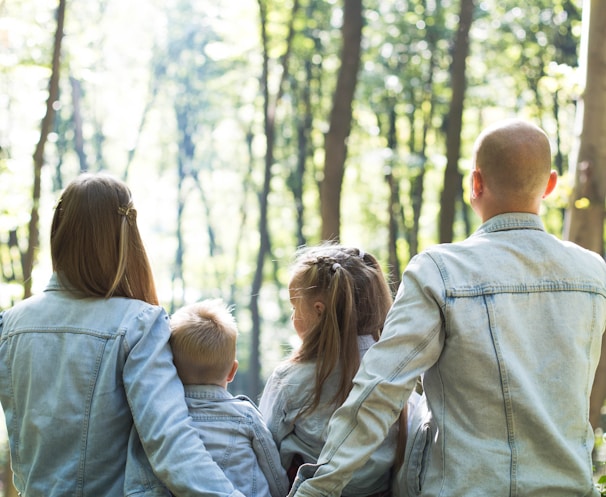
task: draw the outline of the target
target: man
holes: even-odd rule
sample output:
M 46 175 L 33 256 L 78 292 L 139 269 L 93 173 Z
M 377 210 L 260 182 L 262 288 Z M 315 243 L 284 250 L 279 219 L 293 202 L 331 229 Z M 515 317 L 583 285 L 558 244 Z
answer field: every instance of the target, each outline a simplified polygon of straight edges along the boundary
M 471 181 L 471 205 L 484 223 L 464 242 L 434 246 L 410 260 L 380 341 L 366 353 L 348 399 L 334 415 L 329 426 L 328 439 L 316 466 L 302 466 L 291 493 L 297 497 L 338 496 L 354 470 L 362 465 L 384 437 L 422 374 L 424 391 L 423 404 L 413 411 L 405 462 L 399 473 L 393 496 L 484 497 L 488 496 L 563 497 L 599 495 L 592 482 L 592 460 L 593 433 L 589 421 L 589 397 L 606 323 L 606 266 L 601 256 L 547 234 L 538 216 L 541 200 L 554 190 L 558 177 L 551 169 L 550 141 L 540 128 L 517 119 L 493 124 L 480 135 L 475 143 Z

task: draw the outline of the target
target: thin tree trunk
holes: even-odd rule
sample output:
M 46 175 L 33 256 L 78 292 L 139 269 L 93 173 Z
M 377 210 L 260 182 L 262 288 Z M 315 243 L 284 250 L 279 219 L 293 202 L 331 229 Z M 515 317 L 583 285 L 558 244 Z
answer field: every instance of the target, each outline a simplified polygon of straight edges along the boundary
M 587 0 L 584 5 L 584 39 L 586 80 L 582 101 L 577 108 L 582 115 L 582 127 L 578 152 L 576 160 L 575 184 L 567 214 L 563 237 L 600 254 L 604 255 L 604 206 L 606 195 L 606 144 L 604 140 L 606 133 L 606 51 L 604 51 L 603 34 L 606 30 L 606 3 L 602 0 Z M 606 353 L 602 353 L 591 394 L 590 411 L 590 420 L 594 428 L 600 427 L 600 412 L 606 396 Z
M 428 110 L 422 114 L 422 130 L 420 148 L 419 154 L 421 162 L 417 174 L 410 179 L 411 204 L 413 213 L 412 226 L 409 236 L 409 258 L 415 257 L 419 250 L 419 241 L 420 219 L 423 203 L 424 185 L 427 157 L 427 142 L 429 130 L 433 119 L 436 98 L 433 86 L 437 65 L 437 42 L 439 38 L 437 26 L 434 25 L 427 33 L 427 39 L 431 53 L 427 74 L 427 79 L 424 84 L 423 99 L 423 103 L 419 106 L 422 110 L 426 107 L 425 103 L 428 102 Z M 441 5 L 438 1 L 433 12 L 428 12 L 428 15 L 434 19 L 442 19 Z
M 80 167 L 80 171 L 84 172 L 88 170 L 87 158 L 84 150 L 83 123 L 80 102 L 81 104 L 82 86 L 79 80 L 71 76 L 69 79 L 72 92 L 73 117 L 74 133 L 74 147 L 79 160 Z
M 313 77 L 312 63 L 309 59 L 304 62 L 306 80 L 303 86 L 301 97 L 301 117 L 297 123 L 297 160 L 296 169 L 294 176 L 292 189 L 297 213 L 296 226 L 297 245 L 301 246 L 305 244 L 306 240 L 303 229 L 304 225 L 304 204 L 303 200 L 304 186 L 304 179 L 307 162 L 310 156 L 309 137 L 312 126 L 313 118 L 311 100 L 311 85 Z
M 170 310 L 171 314 L 178 307 L 184 304 L 185 290 L 186 286 L 183 267 L 185 251 L 185 246 L 183 230 L 183 215 L 185 208 L 187 194 L 185 190 L 185 181 L 195 155 L 195 144 L 191 132 L 189 110 L 187 106 L 179 105 L 175 110 L 179 138 L 177 168 L 177 205 L 175 235 L 177 240 L 173 270 L 171 277 L 171 286 L 172 286 Z
M 160 62 L 153 62 L 150 68 L 151 72 L 151 80 L 149 84 L 149 92 L 141 115 L 134 142 L 129 148 L 126 163 L 122 177 L 122 178 L 127 183 L 130 169 L 139 145 L 147 119 L 155 103 L 158 93 L 160 84 L 158 74 L 160 71 L 165 69 L 164 65 Z
M 344 0 L 342 34 L 343 42 L 341 54 L 341 65 L 338 75 L 334 96 L 329 128 L 325 141 L 325 157 L 324 178 L 320 185 L 320 199 L 322 223 L 321 236 L 323 240 L 338 240 L 340 236 L 340 209 L 341 191 L 345 162 L 347 154 L 347 140 L 350 134 L 352 115 L 352 105 L 359 71 L 363 20 L 362 0 Z
M 46 106 L 46 113 L 41 123 L 40 137 L 33 155 L 34 171 L 34 176 L 32 196 L 32 207 L 29 225 L 29 237 L 27 251 L 25 255 L 23 268 L 24 284 L 24 298 L 31 296 L 32 288 L 32 272 L 36 257 L 39 244 L 39 206 L 41 190 L 41 172 L 44 165 L 44 152 L 49 133 L 53 125 L 55 114 L 54 104 L 57 100 L 59 91 L 60 59 L 65 17 L 66 0 L 59 0 L 56 17 L 57 25 L 54 40 L 54 45 L 48 95 Z
M 271 99 L 269 88 L 269 61 L 267 25 L 267 6 L 265 0 L 258 0 L 260 15 L 261 38 L 263 50 L 263 67 L 261 80 L 263 95 L 264 117 L 264 128 L 266 144 L 264 167 L 264 178 L 262 188 L 259 194 L 259 247 L 256 266 L 252 284 L 250 306 L 252 324 L 249 377 L 250 375 L 249 394 L 252 398 L 257 398 L 261 391 L 260 364 L 260 336 L 261 320 L 259 310 L 258 301 L 263 280 L 264 266 L 265 259 L 271 250 L 271 246 L 268 225 L 268 199 L 270 191 L 272 174 L 271 170 L 274 160 L 275 128 L 275 119 L 276 111 L 284 91 L 284 84 L 289 74 L 288 66 L 295 29 L 294 22 L 299 6 L 299 1 L 295 0 L 293 4 L 285 53 L 282 58 L 282 74 L 275 98 Z
M 32 198 L 32 208 L 29 225 L 29 237 L 27 250 L 23 258 L 24 299 L 32 295 L 32 272 L 39 243 L 39 206 L 41 190 L 41 172 L 44 165 L 44 151 L 47 140 L 54 121 L 55 113 L 54 104 L 57 100 L 59 91 L 60 57 L 66 6 L 66 0 L 59 0 L 56 16 L 57 20 L 49 85 L 49 92 L 46 105 L 46 112 L 41 124 L 40 137 L 33 155 L 34 175 Z M 14 497 L 18 495 L 12 481 L 12 473 L 8 467 L 5 476 L 4 487 L 6 491 L 6 497 Z
M 393 105 L 390 105 L 389 114 L 387 136 L 388 147 L 391 151 L 391 160 L 385 177 L 390 193 L 388 206 L 388 280 L 394 296 L 399 286 L 401 275 L 401 268 L 398 256 L 397 247 L 397 243 L 399 232 L 399 221 L 402 208 L 401 204 L 399 183 L 398 179 L 394 173 L 397 161 L 398 136 L 397 133 L 397 114 Z
M 185 207 L 185 201 L 183 164 L 184 160 L 181 156 L 178 160 L 177 200 L 177 205 L 175 234 L 177 245 L 171 278 L 171 301 L 169 311 L 171 314 L 180 306 L 184 303 L 185 285 L 183 269 L 183 263 L 185 248 L 183 234 L 183 214 Z M 176 299 L 177 294 L 179 300 Z
M 458 169 L 460 150 L 462 122 L 466 84 L 466 61 L 469 51 L 469 33 L 473 16 L 474 0 L 461 0 L 460 6 L 459 25 L 455 41 L 451 70 L 452 91 L 451 102 L 448 116 L 446 144 L 447 162 L 441 199 L 439 238 L 440 243 L 451 242 L 453 238 L 453 229 L 455 213 L 455 204 L 462 180 L 462 176 Z

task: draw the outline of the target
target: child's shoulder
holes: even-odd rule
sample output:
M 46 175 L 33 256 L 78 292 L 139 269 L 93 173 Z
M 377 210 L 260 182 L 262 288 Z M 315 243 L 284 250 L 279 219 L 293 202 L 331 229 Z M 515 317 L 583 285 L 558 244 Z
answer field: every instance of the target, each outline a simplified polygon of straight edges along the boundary
M 290 384 L 295 383 L 307 383 L 314 378 L 316 366 L 314 362 L 302 362 L 290 360 L 286 360 L 278 365 L 272 372 L 271 376 L 274 381 L 287 382 Z
M 246 395 L 240 394 L 232 397 L 231 403 L 242 415 L 246 415 L 254 419 L 262 419 L 262 415 L 256 403 Z
M 249 407 L 249 405 L 255 408 L 257 407 L 254 401 L 252 400 L 247 396 L 243 394 L 237 394 L 239 395 L 234 395 L 231 400 L 234 402 L 239 403 L 246 407 Z

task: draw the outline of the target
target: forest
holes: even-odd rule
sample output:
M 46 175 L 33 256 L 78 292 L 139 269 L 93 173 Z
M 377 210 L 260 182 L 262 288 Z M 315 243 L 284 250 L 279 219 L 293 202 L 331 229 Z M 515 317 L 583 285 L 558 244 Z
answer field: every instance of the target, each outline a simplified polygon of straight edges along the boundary
M 606 25 L 606 3 L 600 0 L 321 0 L 102 0 L 95 2 L 56 0 L 0 0 L 0 310 L 43 289 L 51 273 L 48 237 L 53 207 L 63 186 L 82 171 L 107 171 L 125 180 L 133 192 L 139 225 L 150 257 L 163 307 L 170 313 L 185 303 L 218 296 L 233 306 L 240 332 L 238 350 L 240 369 L 229 390 L 257 398 L 270 371 L 296 346 L 287 287 L 290 263 L 297 247 L 332 240 L 363 248 L 381 260 L 394 292 L 409 258 L 432 244 L 461 240 L 480 225 L 467 201 L 471 146 L 482 128 L 497 119 L 518 116 L 543 127 L 551 139 L 553 167 L 559 174 L 558 190 L 545 201 L 542 214 L 547 231 L 603 254 L 606 178 L 606 58 L 602 41 Z M 592 399 L 594 427 L 598 424 L 606 387 L 596 385 Z

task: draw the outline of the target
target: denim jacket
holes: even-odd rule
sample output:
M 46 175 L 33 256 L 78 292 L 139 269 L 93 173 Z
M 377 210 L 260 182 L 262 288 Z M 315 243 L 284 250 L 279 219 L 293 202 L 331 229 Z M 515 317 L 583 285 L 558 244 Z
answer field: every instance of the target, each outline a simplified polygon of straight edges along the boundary
M 307 403 L 315 381 L 315 362 L 298 363 L 287 361 L 277 367 L 267 380 L 259 407 L 278 446 L 283 466 L 288 469 L 294 455 L 299 454 L 305 463 L 315 463 L 326 440 L 326 429 L 330 418 L 336 407 L 328 402 L 337 390 L 339 370 L 335 370 L 324 383 L 319 407 L 311 413 L 297 418 L 298 414 Z M 381 446 L 372 455 L 366 465 L 358 471 L 346 489 L 347 496 L 364 496 L 387 490 L 390 485 L 390 470 L 394 460 L 397 431 L 395 425 Z M 375 343 L 371 335 L 358 336 L 358 343 L 361 356 Z
M 236 488 L 248 497 L 286 497 L 289 487 L 286 471 L 282 468 L 277 448 L 260 412 L 250 399 L 244 396 L 233 397 L 225 388 L 214 385 L 185 385 L 186 400 L 190 414 L 208 451 Z
M 435 497 L 547 497 L 599 496 L 592 482 L 592 458 L 593 432 L 588 421 L 590 393 L 606 324 L 606 265 L 601 257 L 569 242 L 562 242 L 544 231 L 539 216 L 521 213 L 499 215 L 485 222 L 472 237 L 460 243 L 435 246 L 413 258 L 406 269 L 393 307 L 388 315 L 382 338 L 364 357 L 349 398 L 331 419 L 328 441 L 318 461 L 319 467 L 303 467 L 293 489 L 297 496 L 338 496 L 353 471 L 364 464 L 384 438 L 396 413 L 413 388 L 416 378 L 422 373 L 427 409 L 417 408 L 413 414 L 415 428 L 409 434 L 405 463 L 400 474 L 400 497 L 412 496 Z
M 170 334 L 167 315 L 163 309 L 134 299 L 118 298 L 74 298 L 53 276 L 45 291 L 0 314 L 0 400 L 6 416 L 15 486 L 25 497 L 101 497 L 166 495 L 167 491 L 150 471 L 150 464 L 161 479 L 176 496 L 241 496 L 210 457 L 189 418 L 182 385 L 177 375 L 168 341 Z M 131 477 L 124 479 L 127 458 Z

